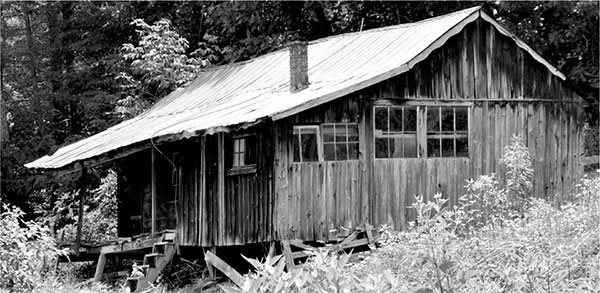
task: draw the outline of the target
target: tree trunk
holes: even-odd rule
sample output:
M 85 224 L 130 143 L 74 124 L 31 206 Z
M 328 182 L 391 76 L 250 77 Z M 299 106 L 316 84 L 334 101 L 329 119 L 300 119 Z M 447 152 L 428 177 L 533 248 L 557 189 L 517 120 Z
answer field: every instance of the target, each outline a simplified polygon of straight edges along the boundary
M 37 66 L 33 32 L 31 22 L 31 11 L 29 2 L 22 2 L 26 31 L 29 67 L 31 72 L 31 94 L 30 94 L 35 115 L 35 123 L 39 136 L 43 137 L 45 133 L 44 115 L 44 111 L 42 111 L 42 103 L 41 99 L 42 95 L 39 95 Z

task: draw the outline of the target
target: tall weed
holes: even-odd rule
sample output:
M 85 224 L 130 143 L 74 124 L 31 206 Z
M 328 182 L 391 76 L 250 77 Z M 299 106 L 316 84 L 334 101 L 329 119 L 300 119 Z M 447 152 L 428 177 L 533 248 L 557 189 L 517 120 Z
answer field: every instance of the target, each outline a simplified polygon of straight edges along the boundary
M 34 221 L 23 221 L 24 214 L 19 208 L 7 205 L 4 205 L 3 211 L 0 215 L 0 259 L 0 289 L 4 288 L 13 291 L 22 292 L 30 290 L 42 281 L 45 276 L 52 273 L 52 269 L 56 263 L 57 257 L 65 254 L 65 251 L 57 249 L 55 239 L 51 236 L 49 228 L 42 225 Z

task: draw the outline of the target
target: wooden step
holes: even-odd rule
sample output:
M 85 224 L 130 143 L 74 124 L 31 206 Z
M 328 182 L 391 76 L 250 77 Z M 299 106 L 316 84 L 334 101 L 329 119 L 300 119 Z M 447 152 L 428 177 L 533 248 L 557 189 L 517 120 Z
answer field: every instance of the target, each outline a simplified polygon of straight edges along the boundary
M 126 288 L 129 288 L 129 292 L 139 292 L 145 288 L 148 287 L 149 283 L 146 277 L 128 277 L 126 281 Z
M 147 265 L 150 267 L 155 267 L 157 262 L 157 259 L 163 255 L 164 254 L 158 253 L 149 253 L 151 254 L 146 254 L 144 258 L 143 265 Z
M 166 232 L 168 233 L 164 233 L 162 237 L 162 241 L 167 242 L 172 242 L 174 241 L 176 237 L 176 233 L 172 233 Z
M 144 276 L 147 276 L 148 274 L 148 272 L 150 268 L 150 266 L 146 264 L 138 266 L 140 268 L 141 274 L 142 272 Z
M 155 253 L 159 253 L 164 254 L 165 252 L 166 246 L 172 246 L 175 244 L 172 242 L 156 242 L 158 243 L 154 243 L 152 252 Z

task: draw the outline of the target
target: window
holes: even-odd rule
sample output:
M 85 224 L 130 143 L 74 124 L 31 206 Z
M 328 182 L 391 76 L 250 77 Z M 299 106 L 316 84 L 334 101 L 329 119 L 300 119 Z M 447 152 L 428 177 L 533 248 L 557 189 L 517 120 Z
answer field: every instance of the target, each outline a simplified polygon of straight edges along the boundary
M 420 106 L 374 106 L 374 137 L 375 157 L 380 158 L 455 157 L 468 157 L 469 153 L 468 143 L 469 127 L 469 106 Z
M 293 142 L 293 162 L 304 162 L 319 161 L 319 126 L 293 126 L 293 133 L 294 137 Z
M 427 119 L 427 157 L 468 157 L 468 107 L 426 107 Z
M 358 127 L 358 123 L 328 123 L 320 125 L 293 126 L 293 162 L 335 161 L 352 160 L 357 160 L 359 150 Z
M 322 124 L 323 148 L 324 160 L 329 161 L 354 160 L 358 159 L 358 148 L 359 144 L 358 137 L 358 124 L 354 123 L 331 123 L 331 124 Z
M 393 106 L 388 106 L 384 107 L 375 107 L 375 152 L 376 158 L 413 158 L 417 157 L 417 107 Z
M 232 169 L 245 167 L 246 166 L 251 166 L 256 164 L 256 135 L 247 135 L 245 136 L 239 136 L 233 138 L 233 148 Z

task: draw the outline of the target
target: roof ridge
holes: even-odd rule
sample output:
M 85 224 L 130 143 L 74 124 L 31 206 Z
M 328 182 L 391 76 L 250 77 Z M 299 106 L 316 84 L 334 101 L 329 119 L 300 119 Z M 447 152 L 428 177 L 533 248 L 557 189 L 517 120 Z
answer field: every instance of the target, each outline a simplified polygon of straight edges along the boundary
M 463 13 L 481 10 L 481 6 L 475 6 L 473 7 L 456 11 L 446 14 L 424 19 L 414 22 L 403 23 L 374 28 L 361 31 L 348 32 L 336 35 L 326 37 L 310 41 L 309 44 L 314 44 L 318 43 L 332 39 L 337 38 L 353 35 L 378 32 L 403 28 L 414 26 L 421 25 L 425 23 L 433 21 Z
M 374 28 L 362 31 L 348 32 L 336 35 L 329 36 L 313 40 L 308 42 L 309 45 L 316 44 L 333 39 L 340 38 L 352 35 L 367 33 L 372 33 L 389 30 L 397 29 L 414 26 L 448 17 L 467 12 L 480 10 L 482 6 L 478 5 L 473 7 L 460 10 L 446 14 L 424 19 L 418 21 Z M 247 64 L 281 52 L 288 50 L 287 45 L 284 46 L 267 53 L 246 60 L 224 64 L 219 65 L 212 67 L 208 67 L 200 69 L 200 74 L 203 73 L 214 72 L 212 71 L 235 67 Z M 194 81 L 195 79 L 182 86 L 186 87 Z

